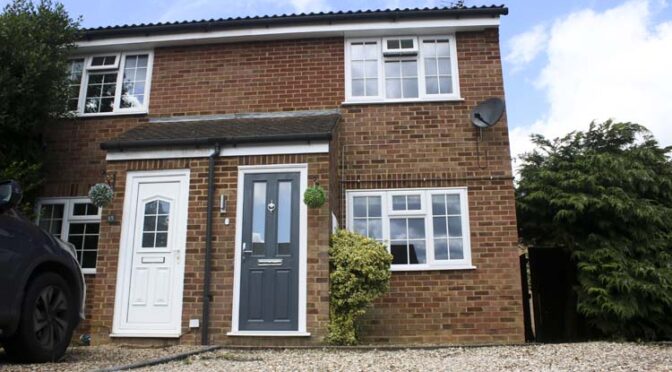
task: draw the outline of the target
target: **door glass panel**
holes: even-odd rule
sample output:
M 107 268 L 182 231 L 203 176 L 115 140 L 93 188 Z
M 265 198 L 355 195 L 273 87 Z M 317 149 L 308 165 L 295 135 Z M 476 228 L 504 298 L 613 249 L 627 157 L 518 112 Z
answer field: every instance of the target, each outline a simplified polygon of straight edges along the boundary
M 291 202 L 292 186 L 290 181 L 283 181 L 278 183 L 278 213 L 277 218 L 278 222 L 278 230 L 277 234 L 278 238 L 278 242 L 277 255 L 290 255 L 291 224 L 291 217 L 292 213 L 291 206 Z
M 265 235 L 266 231 L 265 227 L 266 219 L 266 206 L 267 202 L 266 193 L 267 186 L 266 182 L 253 182 L 253 200 L 252 223 L 252 234 L 251 239 L 253 247 L 252 248 L 254 255 L 265 255 Z
M 160 201 L 156 200 L 145 203 L 143 223 L 142 246 L 144 248 L 162 248 L 167 247 L 167 241 L 170 207 L 170 203 L 165 201 Z

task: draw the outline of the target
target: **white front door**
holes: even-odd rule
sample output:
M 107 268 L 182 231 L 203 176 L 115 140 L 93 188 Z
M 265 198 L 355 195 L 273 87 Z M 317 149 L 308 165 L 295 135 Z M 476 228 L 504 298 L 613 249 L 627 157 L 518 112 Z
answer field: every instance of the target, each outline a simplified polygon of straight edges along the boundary
M 179 337 L 181 329 L 181 318 L 186 236 L 189 178 L 189 170 L 176 171 L 130 172 L 128 174 L 120 250 L 120 255 L 116 295 L 113 335 L 132 337 Z

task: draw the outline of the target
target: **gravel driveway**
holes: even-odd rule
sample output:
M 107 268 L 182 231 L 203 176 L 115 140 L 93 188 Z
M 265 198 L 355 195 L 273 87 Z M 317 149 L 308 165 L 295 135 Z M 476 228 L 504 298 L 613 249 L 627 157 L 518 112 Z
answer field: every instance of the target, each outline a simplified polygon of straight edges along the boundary
M 174 371 L 345 371 L 527 371 L 672 371 L 672 344 L 645 344 L 592 342 L 588 343 L 482 347 L 452 347 L 432 349 L 376 350 L 310 349 L 264 350 L 222 349 L 192 356 L 187 359 L 142 369 L 146 371 L 161 372 Z M 76 347 L 69 349 L 62 363 L 23 365 L 7 364 L 0 350 L 0 371 L 87 371 L 114 366 L 118 366 L 199 349 L 199 346 L 175 346 L 163 348 L 143 348 L 126 346 L 97 346 L 93 347 Z
M 71 371 L 75 372 L 80 371 L 89 371 L 97 369 L 129 364 L 146 360 L 185 352 L 202 348 L 199 346 L 175 346 L 159 348 L 152 348 L 133 346 L 116 346 L 109 345 L 105 346 L 73 347 L 68 349 L 62 362 L 56 363 L 34 364 L 9 364 L 5 359 L 4 351 L 0 350 L 0 371 Z
M 501 370 L 536 371 L 672 371 L 672 344 L 668 345 L 593 342 L 589 343 L 493 347 L 445 348 L 430 350 L 413 349 L 399 350 L 368 350 L 360 351 L 325 349 L 321 350 L 295 349 L 277 351 L 271 350 L 222 350 L 196 355 L 184 360 L 144 369 L 146 371 L 301 371 L 497 371 Z

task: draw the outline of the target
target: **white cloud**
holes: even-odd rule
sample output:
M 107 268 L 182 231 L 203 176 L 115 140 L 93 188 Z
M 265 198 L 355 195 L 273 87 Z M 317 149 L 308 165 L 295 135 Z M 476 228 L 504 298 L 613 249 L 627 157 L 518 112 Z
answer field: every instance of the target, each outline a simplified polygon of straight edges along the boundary
M 548 41 L 548 35 L 546 27 L 540 24 L 525 32 L 514 36 L 508 41 L 507 45 L 509 49 L 509 53 L 505 56 L 505 60 L 513 65 L 514 69 L 519 69 L 533 60 L 541 52 L 542 52 Z
M 549 40 L 543 49 L 548 59 L 536 81 L 536 85 L 545 95 L 549 106 L 545 114 L 529 126 L 512 128 L 511 133 L 512 155 L 516 157 L 532 148 L 529 138 L 530 133 L 539 133 L 551 138 L 559 137 L 573 130 L 585 130 L 592 120 L 601 121 L 611 118 L 615 120 L 636 122 L 649 128 L 662 145 L 672 145 L 672 130 L 670 126 L 672 113 L 672 21 L 654 22 L 652 8 L 662 6 L 659 2 L 653 4 L 645 0 L 633 0 L 602 12 L 587 10 L 576 12 L 556 21 L 549 32 Z
M 326 11 L 331 10 L 325 0 L 291 0 L 290 3 L 294 8 L 296 12 L 302 13 L 313 12 Z

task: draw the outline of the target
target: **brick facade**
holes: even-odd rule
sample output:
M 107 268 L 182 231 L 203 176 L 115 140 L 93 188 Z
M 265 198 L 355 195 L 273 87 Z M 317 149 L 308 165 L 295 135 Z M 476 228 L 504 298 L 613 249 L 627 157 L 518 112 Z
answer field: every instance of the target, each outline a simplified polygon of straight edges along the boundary
M 476 270 L 393 273 L 391 292 L 377 302 L 364 321 L 363 340 L 376 343 L 447 343 L 522 342 L 523 332 L 514 203 L 506 120 L 483 133 L 482 140 L 467 118 L 470 109 L 481 99 L 504 95 L 497 30 L 456 34 L 462 102 L 360 105 L 344 105 L 344 43 L 342 38 L 313 39 L 158 48 L 155 52 L 149 112 L 152 117 L 325 109 L 340 108 L 342 116 L 328 154 L 217 158 L 216 168 L 216 196 L 223 192 L 229 200 L 231 225 L 223 225 L 223 217 L 215 213 L 213 229 L 212 296 L 210 333 L 215 343 L 257 344 L 262 343 L 301 344 L 322 342 L 328 320 L 328 244 L 332 211 L 344 227 L 344 191 L 349 189 L 468 186 L 473 261 Z M 311 338 L 264 339 L 227 337 L 231 320 L 237 168 L 241 164 L 309 163 L 309 174 L 329 191 L 328 206 L 308 212 L 308 294 L 307 325 Z M 44 160 L 49 174 L 43 196 L 84 196 L 91 184 L 103 181 L 103 171 L 116 175 L 116 195 L 112 206 L 104 210 L 96 274 L 87 278 L 89 289 L 87 308 L 88 318 L 81 330 L 93 333 L 95 342 L 108 342 L 112 324 L 121 225 L 110 225 L 103 220 L 112 213 L 121 221 L 126 173 L 132 170 L 191 168 L 183 315 L 183 335 L 178 342 L 199 343 L 201 332 L 188 330 L 188 320 L 201 317 L 207 178 L 207 158 L 171 160 L 107 162 L 98 145 L 149 119 L 144 115 L 103 118 L 80 118 L 52 125 L 45 135 L 49 156 Z

